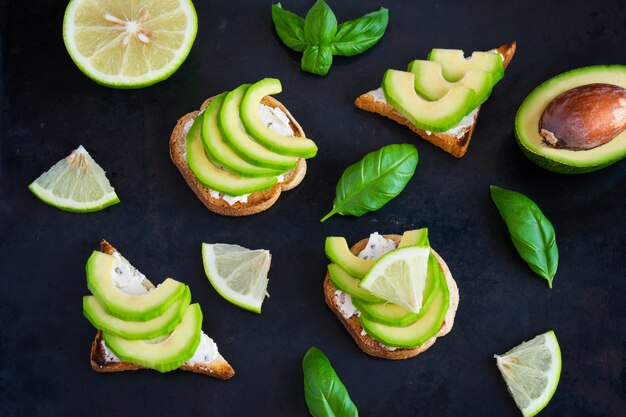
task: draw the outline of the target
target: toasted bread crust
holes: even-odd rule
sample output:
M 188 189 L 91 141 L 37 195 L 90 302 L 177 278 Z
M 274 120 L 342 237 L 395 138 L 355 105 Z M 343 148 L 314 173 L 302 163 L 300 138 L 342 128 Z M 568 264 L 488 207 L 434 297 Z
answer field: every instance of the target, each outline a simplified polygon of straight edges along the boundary
M 232 205 L 220 198 L 215 198 L 210 195 L 209 189 L 200 183 L 189 167 L 185 158 L 186 150 L 186 132 L 184 126 L 197 117 L 200 111 L 195 111 L 185 115 L 179 119 L 170 137 L 170 157 L 183 176 L 188 185 L 207 208 L 215 213 L 227 216 L 244 216 L 259 213 L 271 207 L 278 199 L 282 191 L 288 191 L 300 184 L 306 173 L 306 161 L 302 158 L 298 158 L 296 167 L 284 174 L 284 180 L 269 189 L 249 194 L 247 202 L 238 202 Z M 263 97 L 262 103 L 271 107 L 278 108 L 286 114 L 290 121 L 290 125 L 296 137 L 305 137 L 304 131 L 288 110 L 277 100 L 270 96 Z M 215 97 L 211 97 L 202 104 L 200 110 L 205 110 Z
M 467 151 L 480 111 L 480 106 L 475 115 L 474 120 L 469 129 L 465 131 L 460 135 L 453 135 L 446 132 L 434 132 L 428 133 L 424 130 L 418 128 L 412 123 L 397 111 L 390 104 L 377 101 L 370 93 L 366 93 L 355 99 L 355 105 L 363 110 L 379 114 L 395 121 L 407 127 L 424 139 L 439 147 L 445 151 L 458 158 L 464 156 Z M 511 42 L 501 46 L 496 50 L 504 56 L 503 66 L 506 68 L 514 56 L 516 49 L 516 42 Z
M 90 362 L 91 366 L 94 371 L 104 373 L 130 371 L 145 369 L 141 366 L 123 361 L 108 361 L 106 358 L 103 343 L 102 332 L 98 330 L 91 346 L 90 355 Z M 210 363 L 198 363 L 191 365 L 185 363 L 179 367 L 180 370 L 193 372 L 224 380 L 232 378 L 235 374 L 234 370 L 228 362 L 218 353 L 218 357 Z M 100 244 L 100 251 L 107 254 L 112 255 L 117 250 L 105 240 L 102 240 Z
M 414 348 L 398 348 L 394 350 L 390 350 L 369 335 L 365 333 L 357 315 L 354 315 L 347 319 L 343 316 L 339 305 L 336 300 L 335 293 L 337 290 L 333 285 L 327 272 L 323 285 L 325 299 L 328 306 L 335 314 L 355 341 L 360 349 L 369 355 L 381 358 L 395 360 L 407 359 L 415 356 L 425 351 L 433 345 L 438 337 L 442 337 L 450 332 L 453 326 L 458 304 L 460 299 L 457 285 L 450 272 L 448 267 L 445 262 L 435 251 L 430 249 L 437 259 L 446 279 L 450 295 L 450 304 L 442 325 L 437 334 L 419 346 Z M 356 255 L 365 248 L 368 240 L 367 237 L 350 248 L 351 252 Z M 385 238 L 394 240 L 398 245 L 401 239 L 401 235 L 384 235 Z

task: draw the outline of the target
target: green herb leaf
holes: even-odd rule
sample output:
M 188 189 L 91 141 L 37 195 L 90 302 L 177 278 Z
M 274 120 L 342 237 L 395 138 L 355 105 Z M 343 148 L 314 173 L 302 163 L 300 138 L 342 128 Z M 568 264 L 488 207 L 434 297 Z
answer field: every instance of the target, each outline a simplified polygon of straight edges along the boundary
M 305 50 L 301 62 L 301 69 L 306 72 L 312 73 L 318 75 L 323 76 L 327 74 L 332 64 L 332 55 L 331 48 L 326 45 L 317 45 L 313 46 L 308 46 Z
M 547 280 L 550 288 L 552 288 L 552 282 L 557 270 L 558 262 L 558 250 L 553 226 L 535 203 L 523 194 L 508 190 L 495 186 L 490 186 L 491 196 L 508 228 L 514 245 L 520 255 L 534 272 Z
M 306 42 L 310 45 L 327 45 L 332 40 L 336 33 L 337 29 L 337 19 L 330 7 L 322 0 L 318 0 L 311 8 L 308 12 L 305 18 L 304 29 L 304 34 Z
M 332 211 L 322 218 L 322 222 L 334 214 L 361 216 L 364 213 L 378 210 L 402 191 L 414 173 L 418 162 L 418 153 L 415 146 L 407 144 L 396 144 L 386 146 L 374 152 L 369 153 L 360 161 L 350 166 L 345 170 L 338 183 Z
M 342 23 L 338 27 L 337 32 L 331 44 L 332 50 L 334 55 L 353 56 L 362 53 L 376 44 L 384 34 L 388 24 L 388 10 L 382 7 L 379 11 L 373 12 L 354 20 Z
M 319 349 L 311 346 L 304 356 L 302 363 L 304 375 L 304 384 L 305 400 L 310 414 L 314 417 L 358 417 L 358 411 L 355 405 L 352 401 L 345 387 L 332 367 L 328 359 Z
M 291 49 L 300 52 L 304 51 L 307 45 L 305 40 L 304 31 L 304 19 L 301 17 L 293 13 L 282 8 L 281 3 L 272 4 L 272 19 L 279 37 L 284 44 Z

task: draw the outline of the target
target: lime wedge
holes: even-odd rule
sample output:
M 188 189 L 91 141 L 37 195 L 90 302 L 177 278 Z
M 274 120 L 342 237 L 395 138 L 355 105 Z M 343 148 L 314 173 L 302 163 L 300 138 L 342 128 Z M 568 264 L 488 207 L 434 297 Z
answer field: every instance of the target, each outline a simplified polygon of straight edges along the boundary
M 423 292 L 426 281 L 428 261 L 430 253 L 430 247 L 409 246 L 389 252 L 375 262 L 360 283 L 360 287 L 368 290 L 378 297 L 403 307 L 409 311 L 417 313 L 421 310 L 423 299 Z
M 265 296 L 270 296 L 267 292 L 268 278 L 267 276 L 271 261 L 270 251 L 264 250 L 251 250 L 238 245 L 224 244 L 211 244 L 203 243 L 202 248 L 203 263 L 206 275 L 214 288 L 223 298 L 236 305 L 250 311 L 260 313 Z
M 63 25 L 63 36 L 66 47 L 71 57 L 82 72 L 95 81 L 111 87 L 126 88 L 144 87 L 165 79 L 175 72 L 185 60 L 191 48 L 197 32 L 197 16 L 191 0 L 71 0 L 66 9 Z
M 101 210 L 120 201 L 105 175 L 105 171 L 94 161 L 82 145 L 81 145 L 68 156 L 57 163 L 39 177 L 28 187 L 40 200 L 59 209 L 72 212 L 92 212 Z
M 562 363 L 560 348 L 556 337 L 553 331 L 549 331 L 519 345 L 502 355 L 495 355 L 498 367 L 512 396 L 521 412 L 526 417 L 536 416 L 550 401 L 557 387 L 560 377 Z

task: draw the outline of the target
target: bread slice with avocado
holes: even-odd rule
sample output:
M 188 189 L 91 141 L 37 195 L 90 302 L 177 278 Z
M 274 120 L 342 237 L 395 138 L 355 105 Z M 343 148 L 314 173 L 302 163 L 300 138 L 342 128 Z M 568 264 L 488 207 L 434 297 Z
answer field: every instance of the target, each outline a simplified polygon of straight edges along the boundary
M 300 157 L 294 157 L 294 167 L 278 177 L 274 184 L 263 190 L 249 193 L 239 193 L 246 194 L 244 198 L 232 198 L 226 193 L 221 193 L 208 187 L 201 182 L 190 166 L 187 150 L 187 136 L 197 117 L 210 106 L 215 99 L 223 99 L 220 95 L 208 99 L 201 105 L 200 110 L 189 113 L 179 119 L 170 137 L 170 157 L 183 176 L 188 185 L 207 208 L 213 212 L 227 216 L 244 216 L 259 213 L 271 207 L 278 199 L 283 191 L 288 191 L 300 184 L 306 173 L 307 167 L 305 159 Z M 290 127 L 296 138 L 306 138 L 304 131 L 288 110 L 277 100 L 271 96 L 264 96 L 260 101 L 260 103 L 273 109 L 279 109 L 288 118 Z M 227 172 L 240 183 L 259 183 L 270 177 L 250 178 L 236 178 L 234 173 Z M 239 163 L 245 164 L 246 160 Z
M 355 101 L 355 105 L 360 108 L 366 111 L 376 113 L 391 119 L 398 123 L 408 127 L 424 139 L 439 147 L 445 151 L 458 158 L 464 156 L 467 151 L 478 118 L 480 107 L 477 107 L 468 114 L 454 127 L 444 132 L 436 132 L 417 127 L 414 123 L 395 109 L 392 105 L 387 102 L 382 87 L 359 96 Z M 511 61 L 516 51 L 516 42 L 511 42 L 495 49 L 503 58 L 502 67 L 506 68 Z
M 217 350 L 217 347 L 211 339 L 203 332 L 201 334 L 201 344 L 198 348 L 193 357 L 179 367 L 180 370 L 193 372 L 224 380 L 232 378 L 234 371 L 231 366 Z M 107 347 L 104 341 L 102 332 L 98 330 L 91 347 L 90 358 L 91 367 L 94 371 L 106 373 L 127 371 L 145 369 L 142 366 L 121 360 Z M 128 266 L 130 270 L 136 271 L 119 253 L 116 249 L 105 240 L 101 240 L 100 251 L 108 255 L 118 255 Z M 206 353 L 199 350 L 205 345 L 216 350 L 211 355 L 211 360 L 206 360 L 207 356 L 202 357 Z M 154 288 L 154 285 L 148 280 L 144 278 L 141 284 L 148 289 Z
M 331 280 L 330 273 L 326 274 L 323 285 L 325 299 L 328 306 L 341 322 L 360 348 L 369 355 L 386 359 L 397 360 L 411 358 L 425 351 L 435 343 L 436 339 L 449 333 L 452 329 L 459 301 L 459 293 L 458 288 L 445 261 L 431 248 L 431 252 L 434 256 L 445 279 L 449 295 L 449 304 L 442 323 L 436 334 L 418 346 L 411 348 L 398 348 L 386 346 L 368 334 L 361 323 L 358 310 L 348 311 L 345 306 L 347 300 L 350 296 L 336 287 Z M 350 252 L 356 256 L 366 247 L 369 239 L 363 239 L 350 248 Z M 397 247 L 400 243 L 403 236 L 390 234 L 382 237 L 394 241 Z

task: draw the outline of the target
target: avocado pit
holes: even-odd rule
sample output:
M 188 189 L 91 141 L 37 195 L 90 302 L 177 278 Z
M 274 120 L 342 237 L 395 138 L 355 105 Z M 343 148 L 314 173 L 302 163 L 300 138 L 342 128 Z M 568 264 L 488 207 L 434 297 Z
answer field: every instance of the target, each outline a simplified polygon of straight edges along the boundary
M 563 92 L 551 101 L 546 107 L 539 121 L 539 134 L 543 137 L 544 143 L 555 148 L 582 151 L 591 149 L 608 143 L 626 129 L 626 88 L 611 84 L 593 83 L 579 86 Z

